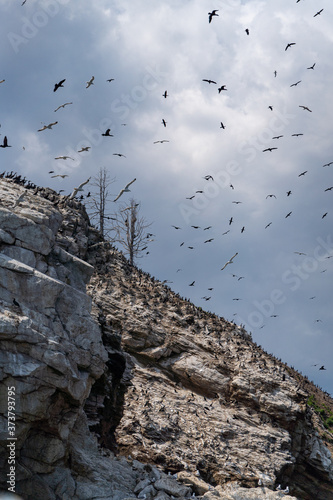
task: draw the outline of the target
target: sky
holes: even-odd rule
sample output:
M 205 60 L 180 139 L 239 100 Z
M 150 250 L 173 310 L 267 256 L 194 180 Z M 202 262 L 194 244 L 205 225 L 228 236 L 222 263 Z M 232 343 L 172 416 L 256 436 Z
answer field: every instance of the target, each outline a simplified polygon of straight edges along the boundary
M 103 167 L 110 177 L 108 214 L 113 215 L 119 206 L 133 198 L 140 203 L 140 213 L 151 225 L 147 252 L 136 264 L 162 281 L 167 279 L 171 289 L 202 307 L 247 328 L 255 342 L 308 377 L 333 396 L 333 316 L 332 303 L 333 233 L 332 223 L 333 175 L 333 163 L 333 94 L 332 27 L 333 5 L 330 0 L 281 0 L 274 2 L 255 0 L 159 0 L 93 0 L 25 0 L 0 0 L 0 95 L 0 143 L 6 135 L 10 147 L 0 149 L 0 171 L 15 171 L 36 184 L 69 194 L 75 186 L 91 177 L 83 192 L 94 192 L 93 179 Z M 117 203 L 112 201 L 122 188 L 135 178 L 129 193 L 124 193 Z M 216 9 L 216 15 L 209 24 L 208 13 Z M 54 85 L 64 79 L 63 86 L 54 91 Z M 101 136 L 110 127 L 112 137 Z M 37 131 L 55 121 L 53 128 Z M 88 145 L 89 151 L 77 152 Z M 236 254 L 232 262 L 221 269 Z M 59 174 L 69 177 L 50 177 Z

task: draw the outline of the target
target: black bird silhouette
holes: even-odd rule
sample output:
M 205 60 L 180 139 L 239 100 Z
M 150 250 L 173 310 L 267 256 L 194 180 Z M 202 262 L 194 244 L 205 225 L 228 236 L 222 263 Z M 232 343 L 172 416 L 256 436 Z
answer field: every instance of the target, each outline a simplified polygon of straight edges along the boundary
M 218 92 L 221 93 L 221 91 L 227 91 L 226 85 L 220 85 L 222 86 L 218 88 Z
M 169 142 L 169 140 L 157 140 L 159 141 L 154 141 L 154 144 L 161 143 L 161 144 L 165 142 Z
M 275 136 L 271 139 L 278 139 L 283 137 L 283 135 L 278 135 L 280 136 Z
M 112 79 L 108 79 L 107 82 L 111 82 L 114 81 L 114 78 L 110 78 Z
M 13 298 L 13 304 L 18 307 L 20 307 L 20 304 L 15 300 L 17 299 Z
M 298 175 L 298 177 L 303 176 L 308 172 L 306 171 L 303 172 Z
M 324 190 L 326 191 L 324 192 L 329 191 L 333 189 L 333 185 L 332 187 L 330 187 Z
M 328 213 L 326 211 L 326 213 L 322 215 L 322 219 L 326 217 Z
M 173 227 L 178 230 L 181 229 L 180 227 L 172 225 L 172 227 Z
M 293 134 L 291 135 L 296 137 L 304 135 L 303 133 L 294 133 L 296 134 Z
M 273 194 L 270 194 L 266 196 L 266 200 L 268 198 L 272 198 L 272 197 L 276 198 L 277 197 Z
M 196 196 L 194 195 L 190 196 L 192 197 L 186 197 L 186 199 L 191 200 Z
M 275 147 L 269 147 L 271 148 L 267 148 L 263 150 L 263 152 L 270 151 L 270 152 L 279 148 Z
M 273 106 L 269 105 L 271 106 L 268 106 L 268 110 L 269 108 L 272 112 L 273 110 Z
M 107 132 L 100 134 L 103 136 L 109 137 L 113 137 L 112 133 L 111 135 L 110 133 L 111 129 L 110 128 L 105 131 Z
M 213 11 L 208 13 L 209 19 L 209 23 L 211 23 L 213 16 L 219 16 L 219 15 L 215 13 L 219 11 L 217 10 L 213 10 Z
M 119 153 L 114 153 L 112 154 L 120 157 L 125 157 L 125 158 L 127 157 L 123 154 Z
M 297 81 L 297 82 L 290 85 L 290 87 L 297 86 L 300 82 L 301 84 L 301 80 L 299 81 Z
M 232 201 L 232 203 L 236 204 L 240 204 L 243 202 L 237 201 Z
M 211 228 L 213 226 L 208 226 L 203 229 L 203 230 L 207 230 Z
M 164 94 L 161 95 L 165 98 L 167 98 L 168 94 L 167 95 L 167 90 L 165 90 Z
M 214 180 L 212 176 L 211 175 L 207 175 L 203 178 L 208 181 L 209 180 Z
M 62 80 L 58 83 L 55 84 L 54 87 L 53 91 L 56 92 L 56 91 L 59 87 L 63 87 L 63 83 L 67 80 L 65 79 Z
M 322 9 L 316 13 L 313 17 L 315 17 L 321 14 L 324 9 Z
M 210 85 L 211 83 L 215 84 L 218 83 L 214 81 L 209 79 L 204 79 L 201 81 L 208 82 Z
M 191 284 L 188 285 L 190 286 L 194 286 L 195 282 L 194 280 Z
M 316 64 L 315 62 L 313 65 L 307 68 L 308 69 L 312 69 L 313 71 Z
M 269 227 L 272 223 L 271 221 L 270 223 L 265 226 L 265 229 Z
M 292 213 L 293 212 L 289 212 L 285 217 L 286 218 L 288 218 Z
M 299 107 L 310 112 L 312 112 L 312 110 L 311 110 L 306 106 L 300 105 Z
M 229 221 L 229 225 L 231 225 L 233 221 L 233 217 L 231 217 Z
M 292 194 L 291 190 L 290 190 L 286 192 L 287 196 L 290 196 Z
M 249 34 L 249 29 L 247 28 L 246 27 L 245 31 L 248 36 Z
M 297 44 L 293 42 L 290 43 L 289 42 L 285 48 L 285 51 L 290 47 L 293 45 Z
M 164 126 L 165 128 L 167 124 L 167 123 L 164 118 L 163 120 L 162 118 L 162 123 Z
M 205 240 L 204 243 L 211 242 L 215 239 L 213 238 L 207 240 Z
M 223 123 L 221 122 L 220 128 L 225 129 L 225 127 Z
M 8 144 L 7 136 L 4 136 L 3 143 L 4 144 L 0 145 L 0 147 L 4 148 L 8 147 L 12 147 L 9 145 Z
M 199 229 L 201 227 L 193 225 L 191 227 L 195 229 Z
M 326 369 L 323 364 L 319 369 L 320 370 L 326 370 Z
M 241 233 L 243 233 L 245 229 L 244 225 L 241 230 Z
M 333 165 L 333 161 L 328 163 L 327 163 L 323 165 L 323 167 L 330 166 L 332 163 Z

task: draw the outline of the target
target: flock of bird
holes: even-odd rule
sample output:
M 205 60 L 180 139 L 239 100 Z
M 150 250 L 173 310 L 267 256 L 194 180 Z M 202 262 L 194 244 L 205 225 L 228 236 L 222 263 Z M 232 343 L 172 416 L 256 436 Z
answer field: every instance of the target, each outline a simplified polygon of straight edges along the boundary
M 214 78 L 201 78 L 203 88 L 207 83 L 207 92 L 214 91 L 219 95 L 224 96 L 228 95 L 229 86 L 226 82 L 220 83 Z M 262 153 L 271 153 L 273 157 L 278 150 L 283 146 L 284 134 L 272 136 L 272 143 L 262 149 Z M 225 219 L 225 227 L 221 231 L 221 236 L 231 235 L 238 216 L 231 212 Z M 222 262 L 219 271 L 225 271 L 226 269 L 235 268 L 235 263 L 239 258 L 239 251 L 234 251 L 232 257 L 226 256 Z M 215 25 L 221 20 L 223 14 L 219 9 L 215 9 L 208 13 L 208 23 Z M 68 199 L 76 198 L 78 194 L 83 192 L 85 187 L 90 182 L 90 177 L 77 186 L 72 192 Z M 69 100 L 57 106 L 54 110 L 58 117 L 60 109 L 67 110 L 62 112 L 67 114 L 74 105 L 73 101 Z M 118 195 L 114 197 L 112 201 L 116 202 L 126 193 L 130 192 L 130 186 L 137 180 L 135 178 L 129 182 L 119 191 Z M 38 134 L 61 126 L 58 120 L 43 125 L 37 130 Z M 54 83 L 53 92 L 58 95 L 66 85 L 66 77 Z M 201 195 L 205 193 L 205 186 L 183 198 L 190 204 L 194 200 L 197 195 Z M 311 117 L 311 113 L 315 114 L 315 110 L 302 101 L 297 103 L 298 107 Z M 112 127 L 110 127 L 101 132 L 101 136 L 108 142 L 110 137 L 111 145 L 114 135 Z M 297 41 L 290 41 L 286 46 L 282 45 L 281 50 L 291 54 L 297 45 Z M 169 128 L 168 117 L 161 114 L 159 126 L 168 132 Z M 75 160 L 72 156 L 65 154 L 59 154 L 53 158 L 59 162 Z M 270 192 L 266 195 L 267 203 L 275 203 L 273 202 L 282 196 L 278 193 Z M 290 86 L 297 94 L 297 90 L 302 86 L 303 80 L 297 77 Z M 163 103 L 167 98 L 169 102 L 171 89 L 167 90 L 161 89 L 160 98 Z M 91 88 L 96 84 L 94 75 L 85 82 L 85 87 L 89 93 Z M 286 186 L 284 197 L 291 200 L 293 199 L 293 186 Z M 247 227 L 243 220 L 240 224 L 238 230 L 239 234 L 245 234 L 252 229 Z M 228 123 L 223 119 L 220 123 L 221 134 L 228 134 Z M 65 179 L 68 175 L 51 170 L 52 178 L 60 178 Z M 317 70 L 316 62 L 309 61 L 313 64 L 306 66 L 307 74 Z M 77 152 L 80 154 L 88 153 L 92 146 L 87 145 L 83 145 Z M 188 241 L 187 246 L 183 240 L 179 247 L 187 247 L 191 250 L 195 250 L 195 243 Z M 4 149 L 12 147 L 13 144 L 9 144 L 6 134 L 0 147 Z M 214 234 L 214 237 L 202 238 L 205 245 L 213 244 L 216 239 Z M 208 173 L 204 178 L 205 183 L 214 183 L 214 175 Z M 168 148 L 169 139 L 163 138 L 163 139 L 152 141 L 153 144 L 165 144 Z M 244 27 L 244 31 L 249 41 L 251 40 L 252 28 Z M 285 219 L 292 218 L 293 210 L 288 209 L 283 214 Z M 293 137 L 301 137 L 305 134 L 297 130 L 290 134 Z M 266 103 L 267 109 L 274 113 L 275 103 Z M 267 230 L 275 223 L 268 219 L 266 224 L 262 227 Z M 126 158 L 126 155 L 120 152 L 112 152 L 111 154 L 120 158 Z M 231 202 L 236 206 L 244 204 L 244 200 L 237 199 Z M 308 174 L 308 170 L 304 170 L 297 175 L 300 179 Z M 199 231 L 201 228 L 199 222 L 192 224 L 193 229 Z M 202 229 L 208 235 L 213 226 L 206 226 Z M 239 282 L 247 277 L 234 274 L 233 275 Z M 328 218 L 329 209 L 320 215 L 322 219 Z M 272 74 L 274 78 L 278 78 L 278 71 L 272 68 Z M 174 230 L 181 230 L 182 223 L 178 223 L 178 225 L 173 225 Z M 237 194 L 237 187 L 230 183 L 230 189 Z M 320 16 L 324 9 L 320 9 L 318 12 L 314 13 L 313 17 Z M 210 300 L 211 296 L 204 295 L 201 299 L 206 301 Z M 333 186 L 328 186 L 323 192 L 328 192 L 333 190 Z M 332 160 L 321 166 L 329 167 L 333 164 Z M 110 78 L 105 81 L 110 84 L 116 79 Z M 195 286 L 196 280 L 192 280 L 189 286 Z M 241 300 L 238 296 L 232 300 Z M 212 286 L 207 289 L 212 292 Z M 3 79 L 0 83 L 6 82 Z M 52 86 L 50 89 L 52 95 Z M 22 5 L 27 1 L 25 0 Z

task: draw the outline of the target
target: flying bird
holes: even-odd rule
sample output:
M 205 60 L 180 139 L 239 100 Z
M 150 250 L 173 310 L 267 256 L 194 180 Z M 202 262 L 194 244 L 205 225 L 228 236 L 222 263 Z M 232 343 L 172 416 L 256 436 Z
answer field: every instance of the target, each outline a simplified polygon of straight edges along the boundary
M 208 82 L 210 85 L 211 83 L 215 84 L 218 83 L 214 81 L 209 79 L 204 79 L 201 81 Z
M 89 178 L 78 186 L 79 187 L 74 188 L 74 189 L 71 195 L 69 196 L 69 200 L 74 198 L 79 191 L 83 191 L 83 186 L 87 184 L 90 180 L 90 176 Z
M 283 137 L 283 135 L 278 135 L 280 136 L 275 136 L 271 139 L 278 139 Z
M 287 196 L 290 196 L 292 193 L 290 190 L 286 192 Z
M 47 129 L 50 129 L 51 130 L 53 126 L 57 124 L 59 122 L 57 121 L 52 123 L 51 123 L 47 125 L 44 125 L 40 130 L 39 128 L 38 132 L 43 131 Z
M 326 187 L 325 192 L 328 191 L 332 190 L 333 189 L 333 185 L 332 187 L 327 188 Z
M 269 109 L 272 111 L 273 111 L 273 106 L 269 105 L 268 108 Z
M 111 129 L 109 128 L 108 128 L 105 133 L 100 134 L 103 136 L 109 137 L 113 137 L 112 133 L 111 135 L 110 133 Z
M 214 9 L 216 10 L 212 10 L 214 11 L 208 13 L 209 19 L 209 23 L 211 23 L 213 17 L 216 16 L 220 16 L 215 12 L 218 12 L 218 10 Z
M 117 196 L 113 201 L 115 202 L 121 197 L 124 192 L 130 192 L 130 190 L 128 189 L 130 185 L 136 181 L 136 178 L 135 178 L 125 186 L 126 187 L 122 189 Z
M 51 176 L 51 178 L 61 177 L 62 178 L 68 177 L 68 175 L 66 174 L 59 174 Z
M 236 252 L 225 264 L 221 269 L 222 270 L 223 270 L 227 267 L 226 266 L 233 263 L 233 259 L 238 255 L 238 252 Z
M 268 223 L 265 227 L 265 229 L 269 227 L 272 223 L 271 221 L 270 223 Z
M 114 78 L 110 78 L 112 79 L 108 79 L 107 82 L 111 82 L 114 81 Z
M 308 112 L 312 112 L 312 110 L 311 110 L 306 106 L 300 105 L 299 107 L 304 109 L 305 110 L 310 111 Z
M 244 225 L 241 230 L 241 233 L 243 233 L 245 229 Z
M 53 91 L 56 92 L 59 87 L 63 87 L 63 83 L 67 80 L 65 79 L 62 80 L 58 83 L 55 84 L 54 87 Z
M 246 27 L 245 31 L 248 36 L 249 34 L 249 29 L 247 28 Z
M 232 203 L 236 204 L 240 204 L 243 202 L 239 201 L 232 201 Z
M 4 144 L 0 145 L 0 147 L 4 148 L 9 147 L 13 147 L 9 145 L 8 144 L 7 136 L 4 136 L 3 143 Z
M 306 255 L 306 253 L 295 251 L 294 253 L 298 255 Z
M 66 103 L 65 103 L 57 107 L 54 111 L 55 112 L 59 110 L 61 108 L 63 108 L 68 105 L 73 104 L 72 102 L 68 102 Z
M 59 159 L 65 160 L 70 159 L 74 161 L 74 158 L 71 157 L 66 155 L 62 155 L 64 156 L 55 157 L 54 159 L 58 160 Z
M 296 137 L 304 135 L 303 133 L 294 133 L 296 134 L 293 134 L 291 135 Z
M 263 152 L 270 151 L 270 152 L 279 148 L 275 147 L 270 147 L 265 149 L 264 148 Z
M 27 190 L 26 190 L 15 200 L 12 208 L 14 208 L 19 205 L 22 200 L 23 202 L 23 200 L 27 194 Z
M 86 88 L 89 88 L 92 84 L 93 86 L 94 77 L 93 75 L 90 80 L 86 82 Z
M 180 227 L 172 225 L 172 227 L 173 227 L 177 230 L 182 229 Z
M 88 152 L 91 147 L 90 146 L 84 147 L 82 146 L 80 150 L 77 152 L 81 153 L 79 152 L 85 152 L 83 151 Z
M 112 154 L 120 157 L 125 157 L 125 158 L 127 157 L 123 154 L 119 153 L 114 153 Z
M 233 217 L 231 217 L 229 221 L 229 225 L 231 225 L 233 221 Z
M 194 281 L 190 284 L 188 285 L 190 286 L 194 286 L 195 281 Z
M 324 9 L 322 9 L 318 11 L 313 17 L 315 17 L 321 14 Z
M 268 198 L 272 198 L 272 197 L 276 198 L 277 197 L 273 194 L 270 194 L 266 196 L 266 200 Z
M 162 118 L 162 122 L 161 122 L 164 126 L 165 128 L 167 124 L 167 123 L 164 118 L 163 120 Z
M 167 98 L 168 94 L 167 95 L 167 90 L 165 90 L 164 94 L 161 95 L 165 98 Z
M 289 212 L 285 217 L 286 218 L 288 218 L 292 213 L 293 212 Z
M 186 199 L 191 200 L 196 196 L 194 195 L 190 196 L 192 197 L 186 197 Z
M 212 242 L 214 239 L 215 238 L 210 238 L 212 239 L 205 240 L 204 243 Z
M 326 369 L 323 364 L 319 369 L 320 370 L 326 370 Z
M 308 69 L 314 70 L 314 68 L 316 64 L 315 62 L 313 65 L 307 68 Z
M 290 85 L 290 87 L 297 86 L 300 82 L 301 84 L 301 80 L 299 81 L 297 81 L 297 82 Z
M 203 178 L 208 181 L 209 180 L 214 180 L 212 176 L 211 175 L 207 175 L 204 177 Z
M 301 173 L 298 175 L 298 177 L 303 176 L 309 171 L 305 171 Z
M 171 142 L 168 140 L 157 140 L 159 141 L 154 141 L 154 144 L 167 142 Z
M 221 93 L 221 91 L 227 91 L 226 85 L 220 85 L 222 86 L 218 88 L 218 92 Z
M 297 43 L 292 42 L 290 44 L 289 42 L 285 48 L 285 51 L 290 47 L 296 44 Z
M 225 129 L 225 127 L 223 123 L 221 121 L 220 124 L 221 122 L 220 128 Z
M 328 163 L 327 163 L 323 165 L 323 167 L 330 166 L 332 163 L 333 165 L 333 161 Z

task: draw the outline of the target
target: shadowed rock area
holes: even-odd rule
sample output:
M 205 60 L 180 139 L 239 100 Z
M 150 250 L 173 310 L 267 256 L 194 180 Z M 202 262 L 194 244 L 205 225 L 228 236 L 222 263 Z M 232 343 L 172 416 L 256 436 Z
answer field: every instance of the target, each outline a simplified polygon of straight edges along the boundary
M 0 399 L 1 490 L 6 492 L 9 468 L 8 437 L 15 438 L 15 492 L 26 500 L 89 499 L 128 500 L 139 498 L 162 500 L 191 498 L 216 499 L 333 499 L 332 435 L 308 403 L 310 394 L 332 411 L 332 399 L 295 371 L 260 348 L 242 328 L 195 306 L 149 275 L 130 265 L 121 253 L 100 238 L 97 230 L 91 227 L 84 206 L 53 191 L 2 177 L 0 181 L 0 363 L 1 374 Z M 15 388 L 15 436 L 8 433 L 8 388 Z M 19 196 L 26 191 L 25 196 L 17 203 Z

